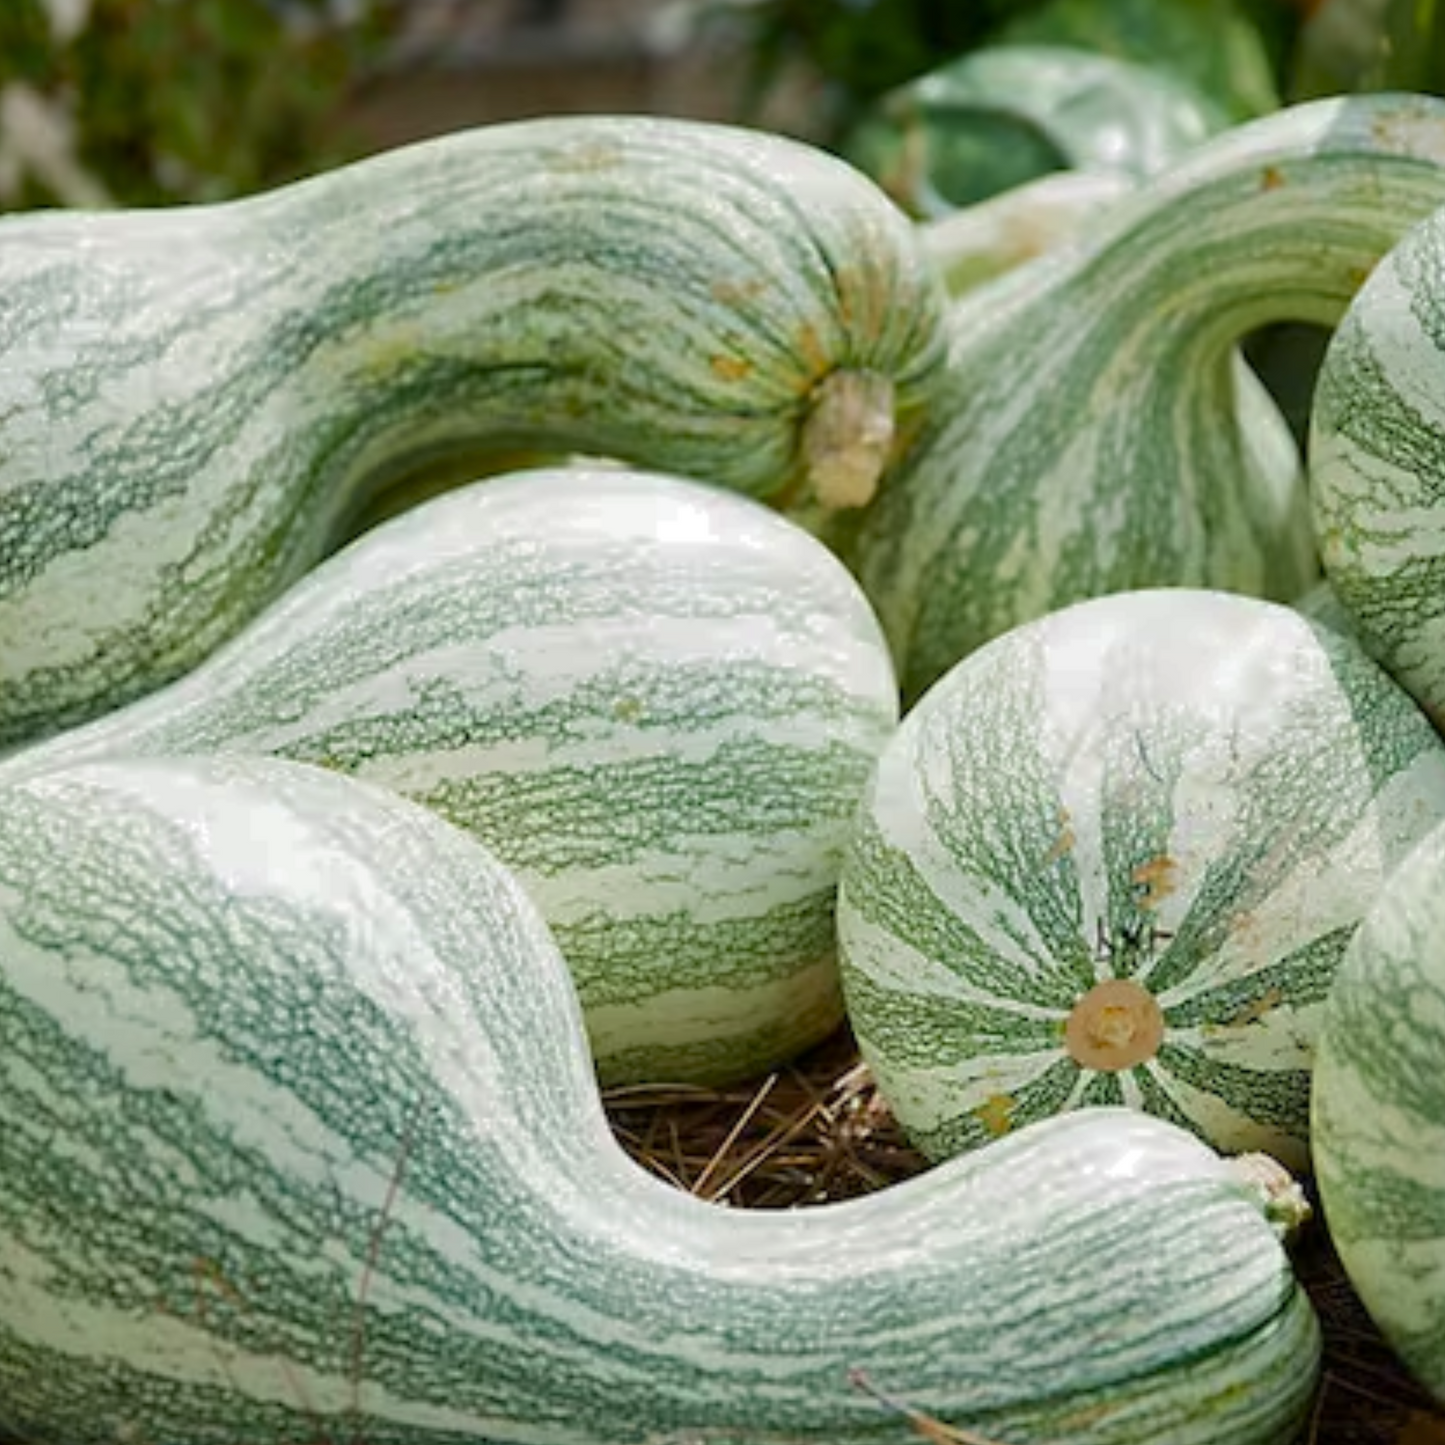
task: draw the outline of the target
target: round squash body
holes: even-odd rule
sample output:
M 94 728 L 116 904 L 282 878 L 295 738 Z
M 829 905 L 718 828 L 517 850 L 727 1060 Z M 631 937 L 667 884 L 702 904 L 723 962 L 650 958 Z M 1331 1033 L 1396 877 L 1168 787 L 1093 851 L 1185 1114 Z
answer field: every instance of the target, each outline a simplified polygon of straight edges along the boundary
M 1011 627 L 1084 598 L 1131 589 L 1189 584 L 1290 601 L 1315 580 L 1318 562 L 1298 446 L 1281 413 L 1238 354 L 1237 342 L 1271 321 L 1335 323 L 1371 268 L 1413 223 L 1445 203 L 1445 99 L 1371 94 L 1310 102 L 1233 129 L 1204 144 L 1114 207 L 1080 242 L 954 302 L 947 373 L 917 442 L 861 515 L 834 518 L 831 534 L 880 612 L 909 702 L 964 655 Z
M 371 530 L 320 565 L 196 670 L 143 700 L 10 757 L 0 778 L 96 756 L 245 752 L 283 756 L 354 774 L 414 798 L 484 840 L 522 880 L 556 936 L 581 992 L 599 1073 L 605 1083 L 724 1082 L 765 1071 L 829 1033 L 841 1020 L 833 919 L 837 877 L 850 821 L 874 761 L 898 721 L 897 688 L 887 648 L 867 600 L 841 563 L 819 542 L 773 510 L 738 494 L 669 476 L 582 465 L 495 478 L 432 500 Z
M 1228 594 L 1179 589 L 1122 594 L 1079 604 L 1008 633 L 959 664 L 914 707 L 882 754 L 844 861 L 838 915 L 845 1000 L 864 1054 L 912 1139 L 937 1158 L 971 1147 L 1057 1111 L 1094 1103 L 1128 1104 L 1187 1125 L 1224 1151 L 1265 1150 L 1295 1167 L 1306 1162 L 1309 1076 L 1320 1008 L 1348 938 L 1399 856 L 1445 815 L 1445 748 L 1411 700 L 1351 640 L 1280 605 Z
M 1445 1262 L 1445 831 L 1436 830 L 1396 869 L 1350 944 L 1324 1011 L 1312 1095 L 1314 1165 L 1326 1221 L 1347 1275 L 1384 1336 L 1437 1399 L 1445 1403 L 1445 1303 L 1438 1285 Z
M 1311 415 L 1310 488 L 1324 569 L 1372 654 L 1414 695 L 1439 725 L 1445 725 L 1445 550 L 1441 524 L 1445 512 L 1445 219 L 1438 213 L 1419 223 L 1384 259 L 1361 288 L 1329 342 L 1318 376 Z
M 357 780 L 279 759 L 227 758 L 95 763 L 6 786 L 0 799 L 0 1424 L 34 1445 L 290 1445 L 299 1440 L 387 1441 L 387 1445 L 678 1445 L 703 1440 L 731 1445 L 907 1445 L 921 1416 L 1015 1445 L 1279 1445 L 1303 1422 L 1319 1369 L 1319 1330 L 1257 1192 L 1186 1131 L 1129 1111 L 1081 1111 L 865 1199 L 793 1212 L 736 1212 L 686 1197 L 629 1162 L 608 1133 L 567 973 L 525 893 L 479 844 L 426 810 Z
M 498 448 L 607 455 L 775 500 L 808 499 L 825 510 L 865 502 L 931 390 L 942 358 L 943 292 L 904 217 L 868 179 L 829 154 L 779 136 L 675 118 L 576 116 L 515 121 L 420 142 L 246 200 L 157 211 L 28 214 L 0 221 L 0 745 L 39 736 L 116 707 L 190 668 L 332 548 L 378 487 L 450 452 Z

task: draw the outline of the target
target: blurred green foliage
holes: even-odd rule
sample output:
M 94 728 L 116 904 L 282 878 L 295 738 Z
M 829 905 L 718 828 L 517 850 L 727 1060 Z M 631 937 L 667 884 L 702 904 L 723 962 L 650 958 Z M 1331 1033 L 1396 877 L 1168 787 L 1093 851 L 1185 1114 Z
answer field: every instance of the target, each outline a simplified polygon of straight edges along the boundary
M 831 140 L 846 131 L 880 95 L 968 51 L 996 43 L 1067 44 L 1174 72 L 1238 120 L 1278 104 L 1278 79 L 1300 23 L 1300 12 L 1282 0 L 986 0 L 965 4 L 955 0 L 715 0 L 707 8 L 738 35 L 747 57 L 746 113 L 758 109 L 788 66 L 800 66 L 823 81 L 826 115 L 819 117 L 820 138 Z
M 327 0 L 291 0 L 283 7 L 256 0 L 76 0 L 2 0 L 0 21 L 0 205 L 13 209 L 49 204 L 83 204 L 93 193 L 123 206 L 221 199 L 275 185 L 348 158 L 353 152 L 334 123 L 339 102 L 393 25 L 401 0 L 368 0 L 342 23 Z M 72 169 L 85 176 L 86 186 L 66 183 Z
M 1409 89 L 1445 94 L 1445 0 L 975 0 L 702 0 L 703 7 L 734 30 L 747 57 L 745 111 L 755 113 L 788 67 L 801 68 L 821 82 L 825 113 L 817 118 L 820 139 L 835 142 L 879 96 L 974 49 L 1002 43 L 1071 45 L 1167 71 L 1196 88 L 1236 122 L 1306 96 L 1356 89 Z
M 1291 83 L 1296 94 L 1309 95 L 1350 89 L 1399 90 L 1445 93 L 1445 5 L 1438 0 L 1331 0 L 1319 10 L 1297 55 Z

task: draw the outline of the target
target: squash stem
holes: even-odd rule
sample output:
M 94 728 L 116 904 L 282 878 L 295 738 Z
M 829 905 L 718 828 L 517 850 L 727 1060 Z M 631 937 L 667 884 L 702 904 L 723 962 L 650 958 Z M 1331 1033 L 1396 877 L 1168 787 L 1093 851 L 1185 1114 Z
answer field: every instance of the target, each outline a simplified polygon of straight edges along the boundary
M 1250 1152 L 1226 1159 L 1226 1168 L 1257 1200 L 1267 1220 L 1281 1239 L 1289 1243 L 1296 1238 L 1312 1217 L 1313 1209 L 1301 1185 L 1283 1165 L 1270 1155 L 1260 1152 Z
M 895 388 L 891 379 L 876 372 L 842 369 L 827 374 L 814 390 L 802 433 L 803 470 L 812 496 L 826 510 L 861 508 L 872 500 L 895 443 Z

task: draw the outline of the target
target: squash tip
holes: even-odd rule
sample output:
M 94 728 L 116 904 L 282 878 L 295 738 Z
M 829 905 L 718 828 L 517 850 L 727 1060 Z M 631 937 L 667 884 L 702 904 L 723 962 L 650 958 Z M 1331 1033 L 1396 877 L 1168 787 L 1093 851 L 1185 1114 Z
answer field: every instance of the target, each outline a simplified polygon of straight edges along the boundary
M 895 390 L 892 380 L 875 372 L 843 369 L 831 372 L 814 388 L 802 435 L 802 468 L 811 493 L 826 510 L 859 509 L 871 502 L 896 441 Z

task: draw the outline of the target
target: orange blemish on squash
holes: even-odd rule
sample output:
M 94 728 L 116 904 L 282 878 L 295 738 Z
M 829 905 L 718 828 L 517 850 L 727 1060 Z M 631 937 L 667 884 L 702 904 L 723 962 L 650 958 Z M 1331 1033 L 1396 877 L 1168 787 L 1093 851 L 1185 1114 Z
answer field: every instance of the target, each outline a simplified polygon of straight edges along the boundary
M 799 329 L 796 338 L 797 346 L 805 363 L 806 375 L 799 389 L 810 392 L 818 379 L 830 370 L 829 358 L 814 325 L 805 322 Z
M 1284 1002 L 1284 993 L 1276 985 L 1242 1007 L 1228 1020 L 1227 1027 L 1240 1028 L 1256 1022 Z
M 1260 184 L 1261 190 L 1270 191 L 1282 188 L 1286 183 L 1284 175 L 1277 167 L 1267 166 L 1261 173 Z
M 997 1093 L 992 1095 L 972 1112 L 991 1136 L 996 1138 L 1007 1134 L 1013 1128 L 1013 1114 L 1016 1107 L 1016 1101 L 1011 1094 Z
M 1109 1418 L 1116 1408 L 1110 1404 L 1102 1403 L 1085 1407 L 1063 1419 L 1059 1424 L 1059 1428 L 1065 1433 L 1063 1438 L 1068 1438 L 1073 1432 L 1088 1429 Z
M 1177 863 L 1167 856 L 1160 856 L 1135 868 L 1131 875 L 1132 882 L 1145 891 L 1138 901 L 1138 906 L 1145 909 L 1157 909 L 1177 888 L 1179 869 Z
M 623 153 L 617 145 L 605 141 L 586 140 L 565 144 L 552 151 L 546 158 L 547 169 L 559 173 L 596 171 L 614 168 L 622 163 Z
M 709 288 L 711 297 L 720 304 L 730 306 L 738 306 L 753 303 L 767 291 L 767 283 L 757 278 L 745 281 L 714 281 Z
M 710 366 L 714 374 L 722 380 L 730 382 L 742 381 L 750 375 L 753 369 L 751 362 L 744 358 L 724 355 L 711 357 Z
M 1050 866 L 1059 861 L 1074 849 L 1077 839 L 1071 825 L 1071 817 L 1068 809 L 1060 808 L 1058 813 L 1059 835 L 1046 856 L 1045 863 Z
M 1363 287 L 1373 273 L 1374 263 L 1353 266 L 1347 273 L 1347 284 L 1356 291 Z

